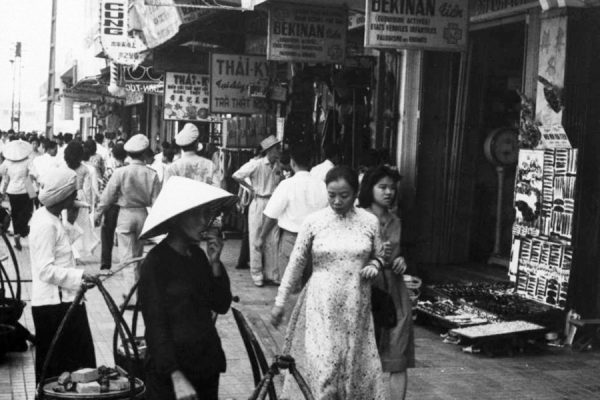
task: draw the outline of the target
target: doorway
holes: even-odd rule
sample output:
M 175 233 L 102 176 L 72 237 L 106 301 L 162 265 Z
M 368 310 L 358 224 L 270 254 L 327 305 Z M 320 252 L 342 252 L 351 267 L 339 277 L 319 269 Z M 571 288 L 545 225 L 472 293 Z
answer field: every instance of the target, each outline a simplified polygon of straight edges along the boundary
M 495 165 L 485 157 L 483 149 L 484 143 L 490 132 L 499 128 L 508 127 L 519 128 L 520 97 L 517 91 L 522 89 L 523 83 L 527 28 L 524 21 L 483 29 L 471 33 L 471 63 L 469 73 L 469 88 L 467 100 L 465 133 L 467 141 L 471 143 L 472 154 L 473 188 L 470 227 L 469 259 L 474 262 L 486 262 L 494 250 L 498 181 L 499 177 Z M 510 252 L 514 214 L 513 203 L 513 193 L 515 174 L 515 164 L 504 168 L 503 184 L 504 188 L 501 203 L 501 226 L 499 255 L 508 260 Z

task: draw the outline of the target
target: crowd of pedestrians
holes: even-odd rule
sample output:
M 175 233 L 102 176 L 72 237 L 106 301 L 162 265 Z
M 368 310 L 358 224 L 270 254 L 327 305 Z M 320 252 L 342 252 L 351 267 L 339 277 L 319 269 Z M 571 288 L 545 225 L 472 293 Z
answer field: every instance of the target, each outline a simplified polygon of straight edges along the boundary
M 225 183 L 214 160 L 198 155 L 202 148 L 197 127 L 188 123 L 175 137 L 175 144 L 163 143 L 161 153 L 153 154 L 148 138 L 141 133 L 126 139 L 109 134 L 83 140 L 77 135 L 58 135 L 52 140 L 33 134 L 1 133 L 0 194 L 9 196 L 15 248 L 22 251 L 21 238 L 31 236 L 29 247 L 32 269 L 32 303 L 36 337 L 36 379 L 53 335 L 82 280 L 90 284 L 111 271 L 115 236 L 120 263 L 142 256 L 145 241 L 152 238 L 156 243 L 139 268 L 124 269 L 122 279 L 128 289 L 139 281 L 140 306 L 145 320 L 148 349 L 147 376 L 152 377 L 147 393 L 148 399 L 217 399 L 219 375 L 225 368 L 225 355 L 212 321 L 212 312 L 226 313 L 232 299 L 228 275 L 220 260 L 222 218 L 236 203 L 241 214 L 247 216 L 249 263 L 249 277 L 255 286 L 279 285 L 270 318 L 274 326 L 280 323 L 291 294 L 300 293 L 288 329 L 296 362 L 315 398 L 376 399 L 405 398 L 408 368 L 415 366 L 411 306 L 403 278 L 406 266 L 400 247 L 401 223 L 396 211 L 399 174 L 384 164 L 359 172 L 341 164 L 334 145 L 324 148 L 322 162 L 314 163 L 314 150 L 303 144 L 293 144 L 283 153 L 282 142 L 272 135 L 261 141 L 259 153 L 231 175 L 241 189 L 237 197 L 223 190 Z M 75 340 L 83 350 L 75 356 L 49 366 L 53 372 L 96 366 L 85 306 L 81 304 L 72 327 L 58 347 Z M 371 316 L 372 286 L 390 298 L 394 323 L 381 324 Z M 89 256 L 101 245 L 100 269 L 91 275 L 76 266 Z M 282 398 L 303 398 L 287 377 Z M 197 245 L 206 241 L 206 253 Z

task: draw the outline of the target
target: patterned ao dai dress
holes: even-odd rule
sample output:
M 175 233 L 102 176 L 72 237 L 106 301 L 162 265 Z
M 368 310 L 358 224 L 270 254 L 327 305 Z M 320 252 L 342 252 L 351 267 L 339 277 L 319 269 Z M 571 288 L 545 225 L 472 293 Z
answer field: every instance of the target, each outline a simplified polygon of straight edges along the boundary
M 379 222 L 375 216 L 362 209 L 352 209 L 344 216 L 340 216 L 329 207 L 308 216 L 299 234 L 276 299 L 276 304 L 283 307 L 291 290 L 300 279 L 308 260 L 313 259 L 313 273 L 296 305 L 299 316 L 296 322 L 291 318 L 287 333 L 292 339 L 291 355 L 296 358 L 297 367 L 307 382 L 315 399 L 342 399 L 381 400 L 389 398 L 388 390 L 383 380 L 381 363 L 376 344 L 371 309 L 371 284 L 360 277 L 359 272 L 370 259 L 381 256 L 381 240 L 379 236 Z M 286 375 L 282 399 L 304 399 L 291 375 Z

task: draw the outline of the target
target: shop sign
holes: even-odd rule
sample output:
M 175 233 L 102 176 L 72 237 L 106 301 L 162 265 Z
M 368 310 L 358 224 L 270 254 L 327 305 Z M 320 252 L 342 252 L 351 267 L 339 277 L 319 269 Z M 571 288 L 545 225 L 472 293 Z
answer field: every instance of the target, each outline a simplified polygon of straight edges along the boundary
M 139 37 L 129 37 L 128 8 L 128 0 L 101 0 L 100 25 L 100 41 L 103 49 L 108 58 L 118 64 L 127 65 L 137 65 L 143 61 L 147 47 Z
M 365 16 L 364 14 L 360 14 L 356 12 L 350 12 L 348 16 L 348 30 L 351 30 L 359 28 L 364 27 L 365 23 Z
M 179 120 L 202 121 L 207 120 L 209 116 L 210 90 L 210 79 L 209 75 L 188 73 L 172 72 L 166 72 L 165 76 L 164 95 L 164 111 L 163 116 L 165 120 Z
M 151 94 L 158 94 L 162 95 L 164 90 L 164 82 L 157 83 L 125 83 L 125 88 L 127 91 L 144 93 Z
M 343 63 L 345 56 L 347 26 L 348 22 L 346 9 L 340 8 L 285 4 L 273 4 L 269 10 L 267 60 L 318 63 Z
M 269 72 L 268 63 L 265 56 L 229 54 L 211 54 L 211 113 L 230 113 L 251 114 L 264 112 L 265 106 L 264 96 L 257 94 L 266 92 L 269 82 Z
M 164 5 L 157 6 L 153 5 L 147 5 L 140 1 L 134 3 L 135 9 L 138 14 L 140 21 L 143 21 L 142 26 L 142 30 L 146 44 L 150 48 L 156 47 L 165 42 L 177 34 L 182 23 L 181 17 L 178 10 L 174 5 L 173 0 L 166 0 Z
M 126 90 L 125 95 L 125 106 L 129 106 L 138 104 L 142 104 L 144 100 L 144 94 L 140 92 L 138 92 Z
M 466 50 L 468 16 L 468 0 L 366 0 L 365 47 L 382 48 L 433 50 L 450 51 L 462 51 Z

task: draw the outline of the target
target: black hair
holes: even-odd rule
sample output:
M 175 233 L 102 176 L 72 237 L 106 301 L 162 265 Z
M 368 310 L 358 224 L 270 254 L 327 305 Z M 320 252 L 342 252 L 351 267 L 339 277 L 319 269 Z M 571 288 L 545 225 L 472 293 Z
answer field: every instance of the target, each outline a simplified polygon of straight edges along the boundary
M 367 171 L 365 174 L 361 183 L 358 199 L 360 208 L 367 208 L 371 206 L 374 200 L 373 197 L 373 189 L 380 180 L 386 177 L 391 178 L 396 184 L 402 177 L 394 170 L 386 166 L 378 166 Z
M 104 140 L 104 135 L 101 133 L 97 133 L 94 135 L 94 139 L 96 143 L 102 144 Z
M 170 162 L 172 162 L 176 153 L 176 150 L 172 148 L 168 147 L 163 150 L 163 156 Z
M 196 151 L 198 147 L 197 141 L 195 141 L 191 144 L 183 146 L 178 146 L 180 147 L 182 151 L 187 152 L 192 151 Z
M 57 148 L 57 144 L 56 141 L 52 140 L 45 140 L 44 143 L 44 148 L 47 150 L 49 150 Z
M 304 144 L 297 144 L 292 146 L 290 150 L 290 155 L 291 159 L 293 159 L 295 163 L 301 167 L 308 168 L 311 166 L 311 149 Z
M 112 153 L 114 158 L 120 161 L 124 161 L 127 156 L 127 152 L 124 149 L 124 145 L 121 143 L 116 143 L 112 148 Z
M 166 140 L 164 140 L 161 144 L 161 146 L 163 150 L 167 149 L 171 147 L 171 144 Z
M 73 134 L 69 133 L 65 133 L 63 136 L 63 139 L 65 143 L 70 143 L 73 139 Z
M 90 139 L 83 142 L 83 147 L 84 151 L 83 160 L 88 162 L 89 158 L 95 154 L 96 154 L 97 148 L 96 142 L 94 142 L 94 141 Z
M 41 139 L 36 136 L 31 136 L 29 140 L 31 142 L 29 143 L 38 142 L 36 143 L 41 144 Z
M 327 174 L 325 180 L 326 185 L 329 185 L 329 183 L 340 180 L 344 180 L 350 185 L 356 195 L 359 189 L 358 173 L 350 167 L 345 165 L 340 165 L 332 168 Z
M 68 167 L 74 170 L 80 166 L 83 159 L 84 153 L 84 149 L 82 143 L 75 141 L 70 141 L 67 145 L 64 151 L 64 158 L 66 163 Z

